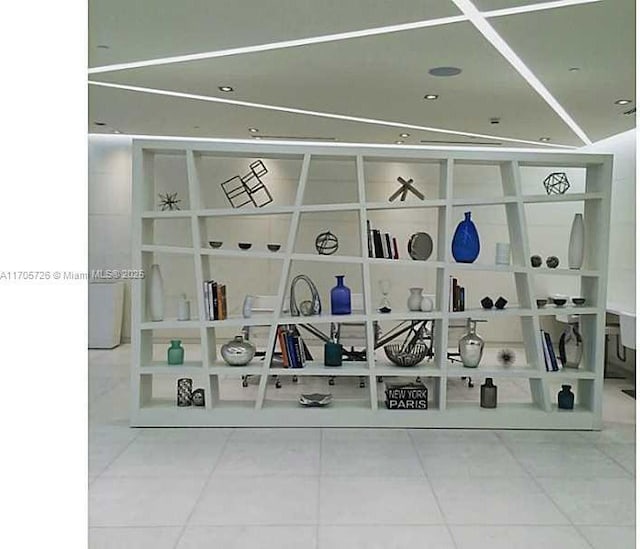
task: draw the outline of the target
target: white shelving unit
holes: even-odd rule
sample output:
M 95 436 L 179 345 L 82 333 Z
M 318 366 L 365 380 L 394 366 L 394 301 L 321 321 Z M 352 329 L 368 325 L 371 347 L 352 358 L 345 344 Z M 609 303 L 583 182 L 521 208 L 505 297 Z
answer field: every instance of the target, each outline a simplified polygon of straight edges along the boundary
M 343 426 L 580 429 L 599 429 L 601 420 L 604 362 L 603 358 L 612 156 L 571 153 L 402 149 L 397 147 L 320 146 L 153 140 L 134 140 L 134 170 L 133 267 L 148 271 L 160 254 L 169 261 L 193 260 L 197 301 L 197 320 L 151 322 L 146 315 L 145 280 L 132 281 L 132 341 L 131 426 Z M 328 316 L 325 298 L 321 317 L 292 317 L 278 313 L 205 321 L 205 306 L 202 290 L 203 281 L 214 277 L 212 263 L 241 259 L 245 266 L 252 260 L 275 260 L 281 265 L 276 294 L 281 305 L 288 295 L 293 262 L 308 262 L 311 279 L 314 265 L 352 265 L 361 269 L 365 313 L 347 316 Z M 275 202 L 262 208 L 210 208 L 203 197 L 204 186 L 217 186 L 229 175 L 221 174 L 217 179 L 203 178 L 202 161 L 229 157 L 233 159 L 262 158 L 265 162 L 296 161 L 300 166 L 297 187 L 288 205 Z M 367 361 L 344 363 L 342 368 L 324 367 L 321 355 L 303 369 L 270 368 L 278 324 L 324 324 L 347 321 L 365 323 Z M 578 314 L 586 344 L 580 369 L 547 373 L 538 336 L 542 319 L 558 311 L 535 307 L 534 279 L 539 276 L 576 277 L 587 302 L 584 307 L 567 307 L 562 314 Z M 526 204 L 582 203 L 588 246 L 583 270 L 531 268 Z M 514 368 L 485 364 L 473 371 L 447 359 L 447 350 L 456 348 L 457 338 L 450 340 L 449 323 L 471 317 L 477 319 L 508 318 L 521 323 L 526 364 Z M 402 210 L 426 210 L 437 217 L 436 254 L 425 262 L 368 258 L 366 223 L 373 212 Z M 457 264 L 450 255 L 450 244 L 458 219 L 453 208 L 499 206 L 505 209 L 512 252 L 512 265 Z M 396 269 L 425 269 L 435 273 L 437 295 L 435 311 L 427 313 L 394 312 L 385 316 L 377 312 L 374 304 L 379 296 L 371 282 L 371 269 L 380 266 Z M 439 171 L 438 197 L 410 203 L 367 200 L 367 165 L 372 162 L 425 163 Z M 395 367 L 374 350 L 374 322 L 433 319 L 435 357 L 411 369 Z M 207 221 L 233 218 L 247 220 L 270 215 L 289 216 L 289 226 L 280 252 L 253 250 L 207 249 Z M 350 212 L 358 217 L 360 254 L 324 256 L 294 251 L 302 214 Z M 464 272 L 513 277 L 519 303 L 499 312 L 473 308 L 464 312 L 448 312 L 448 277 Z M 328 408 L 303 408 L 294 400 L 268 398 L 274 373 L 286 381 L 289 376 L 348 376 L 366 378 L 368 389 L 361 389 L 358 398 L 336 398 Z M 493 410 L 481 409 L 478 402 L 455 402 L 447 397 L 447 379 L 466 376 L 529 380 L 531 402 L 501 403 Z M 304 199 L 311 165 L 330 159 L 354 161 L 358 201 L 328 204 L 305 204 Z M 268 326 L 266 356 L 243 367 L 230 367 L 217 357 L 216 329 L 247 326 Z M 540 166 L 554 171 L 578 167 L 586 170 L 585 191 L 564 195 L 524 194 L 521 186 L 521 169 Z M 385 380 L 409 376 L 425 379 L 430 385 L 430 408 L 425 411 L 387 410 L 379 396 L 377 378 L 383 376 Z M 155 211 L 157 158 L 177 158 L 186 168 L 188 209 L 167 212 Z M 457 165 L 487 165 L 499 168 L 503 194 L 497 197 L 454 197 L 455 169 Z M 154 332 L 169 333 L 187 328 L 199 334 L 201 358 L 175 367 L 153 358 Z M 170 378 L 193 377 L 195 386 L 205 387 L 206 407 L 178 408 L 174 399 L 155 395 L 153 382 L 164 375 Z M 221 376 L 257 376 L 259 381 L 254 399 L 223 400 L 219 393 Z M 191 245 L 157 244 L 154 239 L 154 222 L 171 223 L 183 220 L 191 225 Z M 567 379 L 574 386 L 576 405 L 573 411 L 557 411 L 550 384 Z

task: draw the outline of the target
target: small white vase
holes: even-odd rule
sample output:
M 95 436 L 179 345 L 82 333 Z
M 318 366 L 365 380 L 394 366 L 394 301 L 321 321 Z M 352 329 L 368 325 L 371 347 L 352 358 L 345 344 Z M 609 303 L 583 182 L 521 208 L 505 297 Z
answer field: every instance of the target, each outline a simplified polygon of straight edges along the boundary
M 147 301 L 149 318 L 153 321 L 162 321 L 164 317 L 164 298 L 163 281 L 159 266 L 158 264 L 153 264 L 147 284 Z
M 421 311 L 425 312 L 429 312 L 433 310 L 434 308 L 435 296 L 430 294 L 426 294 L 422 296 L 421 305 Z
M 178 321 L 186 321 L 190 320 L 190 303 L 187 299 L 185 294 L 182 294 L 180 300 L 178 304 Z
M 243 303 L 242 314 L 244 318 L 250 318 L 251 316 L 254 300 L 254 296 L 250 295 L 246 295 Z
M 410 294 L 407 303 L 408 309 L 411 311 L 421 311 L 422 297 L 423 288 L 409 288 Z
M 570 269 L 580 269 L 583 263 L 584 249 L 584 223 L 582 214 L 575 214 L 571 229 L 568 250 L 568 265 Z

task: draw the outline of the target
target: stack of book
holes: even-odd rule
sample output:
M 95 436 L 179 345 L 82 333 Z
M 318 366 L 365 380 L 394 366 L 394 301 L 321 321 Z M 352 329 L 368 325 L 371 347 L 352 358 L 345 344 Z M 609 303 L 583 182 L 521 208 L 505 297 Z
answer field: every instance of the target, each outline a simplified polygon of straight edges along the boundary
M 226 285 L 218 283 L 213 280 L 208 280 L 203 283 L 204 289 L 205 312 L 207 320 L 223 320 L 227 318 L 227 308 Z
M 398 250 L 397 239 L 388 233 L 382 232 L 378 229 L 372 229 L 370 225 L 370 221 L 367 221 L 368 247 L 368 257 L 374 258 L 399 259 L 399 254 Z
M 310 354 L 309 354 L 305 344 L 295 326 L 278 326 L 277 331 L 277 338 L 282 358 L 283 367 L 288 368 L 303 368 Z
M 449 279 L 449 312 L 465 311 L 465 288 L 459 285 L 457 278 L 450 276 Z
M 540 330 L 542 347 L 544 356 L 546 371 L 558 371 L 562 369 L 562 364 L 557 358 L 554 349 L 552 341 L 549 333 L 543 330 Z

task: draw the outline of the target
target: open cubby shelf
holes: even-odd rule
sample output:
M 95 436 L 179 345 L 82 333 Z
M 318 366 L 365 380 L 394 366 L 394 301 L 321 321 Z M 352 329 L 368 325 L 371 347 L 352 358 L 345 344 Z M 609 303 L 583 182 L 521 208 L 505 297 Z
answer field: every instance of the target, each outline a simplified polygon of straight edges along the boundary
M 190 320 L 148 321 L 144 280 L 132 280 L 132 352 L 131 426 L 303 426 L 600 429 L 604 360 L 604 330 L 612 156 L 580 153 L 354 147 L 330 145 L 200 142 L 194 141 L 134 140 L 133 268 L 148 271 L 160 256 L 166 268 L 179 261 L 193 263 L 196 291 Z M 359 323 L 364 329 L 365 360 L 346 362 L 339 368 L 324 367 L 319 349 L 302 370 L 273 367 L 277 325 L 346 323 Z M 577 203 L 584 217 L 588 245 L 583 269 L 531 267 L 527 208 Z M 448 332 L 468 318 L 492 321 L 503 318 L 521 325 L 524 362 L 508 368 L 489 362 L 470 370 L 449 359 L 446 352 L 456 348 L 457 335 Z M 323 315 L 292 318 L 286 310 L 290 279 L 301 268 L 314 280 L 314 272 L 359 272 L 360 281 L 351 273 L 351 291 L 362 292 L 364 310 L 347 316 L 330 315 L 328 302 L 323 301 Z M 469 265 L 454 262 L 450 253 L 452 234 L 463 210 L 477 208 L 489 216 L 498 207 L 507 227 L 511 253 L 511 265 L 493 265 L 485 258 Z M 379 323 L 434 320 L 434 356 L 409 369 L 392 365 L 381 350 L 375 350 L 373 335 Z M 555 315 L 579 315 L 588 342 L 580 369 L 546 372 L 539 336 L 542 322 Z M 371 273 L 387 269 L 416 274 L 429 282 L 437 301 L 433 312 L 377 311 L 380 296 Z M 268 182 L 275 200 L 265 207 L 231 208 L 220 191 L 225 157 L 230 161 L 229 178 L 255 159 L 263 158 L 270 168 Z M 500 402 L 495 410 L 480 409 L 479 402 L 460 402 L 447 393 L 449 379 L 472 376 L 478 386 L 484 377 L 529 382 L 529 402 Z M 448 311 L 449 276 L 457 276 L 473 287 L 473 277 L 494 277 L 498 280 L 514 279 L 506 310 L 484 310 L 471 302 L 465 312 Z M 227 320 L 206 321 L 202 281 L 216 277 L 226 262 L 236 262 L 242 269 L 234 290 Z M 246 327 L 264 331 L 264 356 L 243 367 L 229 367 L 218 356 L 218 347 L 229 338 L 216 333 Z M 584 185 L 567 195 L 546 195 L 524 188 L 522 176 L 531 167 L 584 170 Z M 155 211 L 157 165 L 163 165 L 177 157 L 188 187 L 182 211 Z M 413 380 L 419 377 L 429 386 L 429 410 L 386 410 L 381 381 Z M 153 355 L 153 345 L 182 329 L 191 330 L 199 341 L 200 359 L 171 367 Z M 537 308 L 534 288 L 539 276 L 576 284 L 588 305 Z M 325 408 L 302 408 L 291 394 L 279 394 L 271 382 L 277 375 L 283 384 L 314 382 L 336 384 L 333 403 Z M 259 293 L 246 276 L 258 277 L 265 264 L 276 279 L 277 311 L 240 316 L 243 293 Z M 341 250 L 334 255 L 321 255 L 301 244 L 300 229 L 309 218 L 316 224 L 326 218 L 341 229 Z M 395 182 L 398 165 L 423 171 L 427 188 L 425 200 L 383 201 L 388 194 L 380 181 Z M 399 259 L 368 258 L 367 222 L 398 234 Z M 166 394 L 168 383 L 190 375 L 205 392 L 205 407 L 180 408 Z M 205 247 L 224 223 L 247 224 L 246 232 L 259 240 L 246 252 L 227 238 L 220 249 Z M 434 253 L 426 262 L 409 259 L 404 239 L 417 225 L 432 234 Z M 456 177 L 483 178 L 469 169 L 489 169 L 500 185 L 484 196 L 477 188 L 467 197 Z M 153 228 L 160 224 L 171 237 L 170 223 L 190 225 L 189 245 L 165 245 Z M 558 411 L 552 393 L 561 381 L 574 384 L 577 404 L 573 411 Z M 279 222 L 277 237 L 259 232 L 270 216 L 286 216 L 287 222 Z M 270 241 L 282 244 L 276 253 L 265 249 Z M 352 174 L 341 176 L 337 167 L 351 166 Z M 313 186 L 323 191 L 308 200 L 306 195 Z M 350 397 L 343 393 L 346 383 L 354 383 Z M 248 388 L 239 387 L 246 375 L 252 378 Z M 155 381 L 165 394 L 154 394 Z M 234 390 L 225 395 L 230 382 Z

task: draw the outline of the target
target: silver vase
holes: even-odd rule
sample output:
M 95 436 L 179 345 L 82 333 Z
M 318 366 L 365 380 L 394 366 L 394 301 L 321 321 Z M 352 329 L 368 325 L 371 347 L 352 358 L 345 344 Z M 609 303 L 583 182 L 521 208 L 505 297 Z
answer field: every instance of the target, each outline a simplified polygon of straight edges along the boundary
M 224 361 L 231 366 L 243 366 L 249 363 L 255 355 L 256 347 L 251 342 L 247 340 L 241 335 L 237 335 L 234 339 L 221 346 L 221 354 Z
M 477 368 L 481 360 L 484 347 L 484 341 L 476 332 L 476 321 L 469 319 L 467 321 L 467 333 L 458 341 L 458 349 L 463 366 L 470 368 Z
M 559 344 L 560 360 L 565 368 L 578 368 L 582 358 L 583 350 L 583 339 L 579 329 L 578 323 L 572 323 L 567 325 L 560 338 Z

